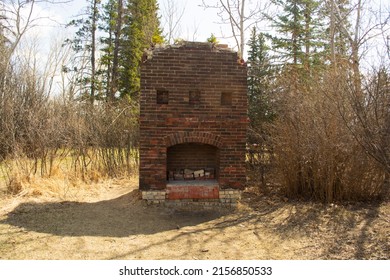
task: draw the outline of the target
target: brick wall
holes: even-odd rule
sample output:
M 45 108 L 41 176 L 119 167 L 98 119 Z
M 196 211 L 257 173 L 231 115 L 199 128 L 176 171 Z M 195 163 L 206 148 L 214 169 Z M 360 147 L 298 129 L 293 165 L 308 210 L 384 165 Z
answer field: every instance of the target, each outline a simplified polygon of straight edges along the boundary
M 245 184 L 245 151 L 247 118 L 246 79 L 246 66 L 237 58 L 237 53 L 225 48 L 221 48 L 208 43 L 200 43 L 186 42 L 180 45 L 159 48 L 149 53 L 141 69 L 140 130 L 140 190 L 162 190 L 166 188 L 168 168 L 179 168 L 182 162 L 184 168 L 197 168 L 210 167 L 204 165 L 214 165 L 218 171 L 218 181 L 220 189 L 242 189 Z

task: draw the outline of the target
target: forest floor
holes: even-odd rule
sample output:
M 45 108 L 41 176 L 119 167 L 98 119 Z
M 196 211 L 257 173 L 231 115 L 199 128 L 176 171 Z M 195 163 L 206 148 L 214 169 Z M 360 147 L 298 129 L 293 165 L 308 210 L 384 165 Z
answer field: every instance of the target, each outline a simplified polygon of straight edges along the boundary
M 107 180 L 97 183 L 79 185 L 70 183 L 57 188 L 50 180 L 42 180 L 34 185 L 41 187 L 23 189 L 18 195 L 11 196 L 0 190 L 0 259 L 25 259 L 30 260 L 45 259 L 164 259 L 211 260 L 220 259 L 370 259 L 390 259 L 390 200 L 368 204 L 358 203 L 339 205 L 287 200 L 276 193 L 260 194 L 253 188 L 245 191 L 236 210 L 193 211 L 176 210 L 156 205 L 148 206 L 140 197 L 136 178 L 123 180 Z

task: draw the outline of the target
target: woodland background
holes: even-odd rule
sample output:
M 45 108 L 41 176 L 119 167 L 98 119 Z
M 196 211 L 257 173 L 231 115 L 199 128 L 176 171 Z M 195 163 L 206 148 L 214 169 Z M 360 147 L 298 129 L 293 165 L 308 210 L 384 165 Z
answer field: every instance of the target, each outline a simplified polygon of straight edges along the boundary
M 248 92 L 250 125 L 248 132 L 248 184 L 264 191 L 278 189 L 287 197 L 315 200 L 323 202 L 373 200 L 383 197 L 389 190 L 390 160 L 390 8 L 388 3 L 357 0 L 274 0 L 262 1 L 216 0 L 203 2 L 203 8 L 215 10 L 215 19 L 229 26 L 235 49 L 248 64 Z M 156 0 L 87 0 L 80 16 L 67 23 L 74 34 L 50 49 L 48 63 L 43 67 L 38 65 L 39 56 L 33 46 L 22 43 L 27 34 L 37 26 L 37 19 L 31 16 L 33 9 L 42 2 L 55 5 L 57 1 L 33 0 L 5 0 L 0 3 L 0 184 L 5 185 L 8 193 L 17 194 L 36 177 L 72 179 L 90 181 L 138 174 L 138 127 L 140 83 L 139 68 L 144 50 L 160 44 L 169 44 L 181 42 L 179 28 L 184 8 L 173 0 L 161 11 Z M 207 41 L 214 43 L 225 40 L 211 33 Z M 60 73 L 54 81 L 54 73 Z

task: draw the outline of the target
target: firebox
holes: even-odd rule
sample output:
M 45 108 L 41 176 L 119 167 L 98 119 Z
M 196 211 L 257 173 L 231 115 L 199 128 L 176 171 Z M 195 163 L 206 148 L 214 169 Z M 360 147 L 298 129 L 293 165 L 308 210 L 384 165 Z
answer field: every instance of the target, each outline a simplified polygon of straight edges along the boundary
M 168 174 L 167 181 L 188 180 L 198 180 L 217 179 L 219 163 L 219 152 L 217 147 L 201 143 L 185 143 L 172 146 L 167 149 L 167 170 Z
M 247 86 L 246 65 L 235 52 L 223 45 L 194 42 L 183 42 L 177 45 L 157 47 L 153 50 L 146 52 L 141 69 L 140 124 L 140 188 L 144 199 L 153 202 L 180 201 L 215 201 L 221 203 L 230 203 L 236 201 L 240 190 L 244 188 L 246 180 L 245 171 L 245 157 L 247 117 L 247 99 L 246 94 Z

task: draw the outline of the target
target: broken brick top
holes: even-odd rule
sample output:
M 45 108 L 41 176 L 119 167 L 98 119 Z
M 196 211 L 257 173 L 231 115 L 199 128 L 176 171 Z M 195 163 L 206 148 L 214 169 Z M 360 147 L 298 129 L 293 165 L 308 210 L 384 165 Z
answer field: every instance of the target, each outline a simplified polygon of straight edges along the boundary
M 145 51 L 143 62 L 145 63 L 149 60 L 153 59 L 154 56 L 160 54 L 158 53 L 164 52 L 170 49 L 186 49 L 201 50 L 214 52 L 227 53 L 231 53 L 235 55 L 239 64 L 244 64 L 243 60 L 239 59 L 237 55 L 237 52 L 229 48 L 228 45 L 222 44 L 215 44 L 207 42 L 198 42 L 182 41 L 173 45 L 166 45 L 162 44 L 160 45 L 156 45 L 154 49 Z
M 141 69 L 140 122 L 140 189 L 162 189 L 166 187 L 167 159 L 174 167 L 182 161 L 190 164 L 192 160 L 182 159 L 186 155 L 192 155 L 192 159 L 200 158 L 190 149 L 198 149 L 203 158 L 215 169 L 220 186 L 242 188 L 245 181 L 245 155 L 247 116 L 247 77 L 246 66 L 235 52 L 225 47 L 208 43 L 184 42 L 178 45 L 158 47 L 146 53 Z M 170 149 L 170 146 L 181 145 L 180 149 Z M 183 145 L 193 143 L 205 145 Z M 177 155 L 168 154 L 177 152 Z

